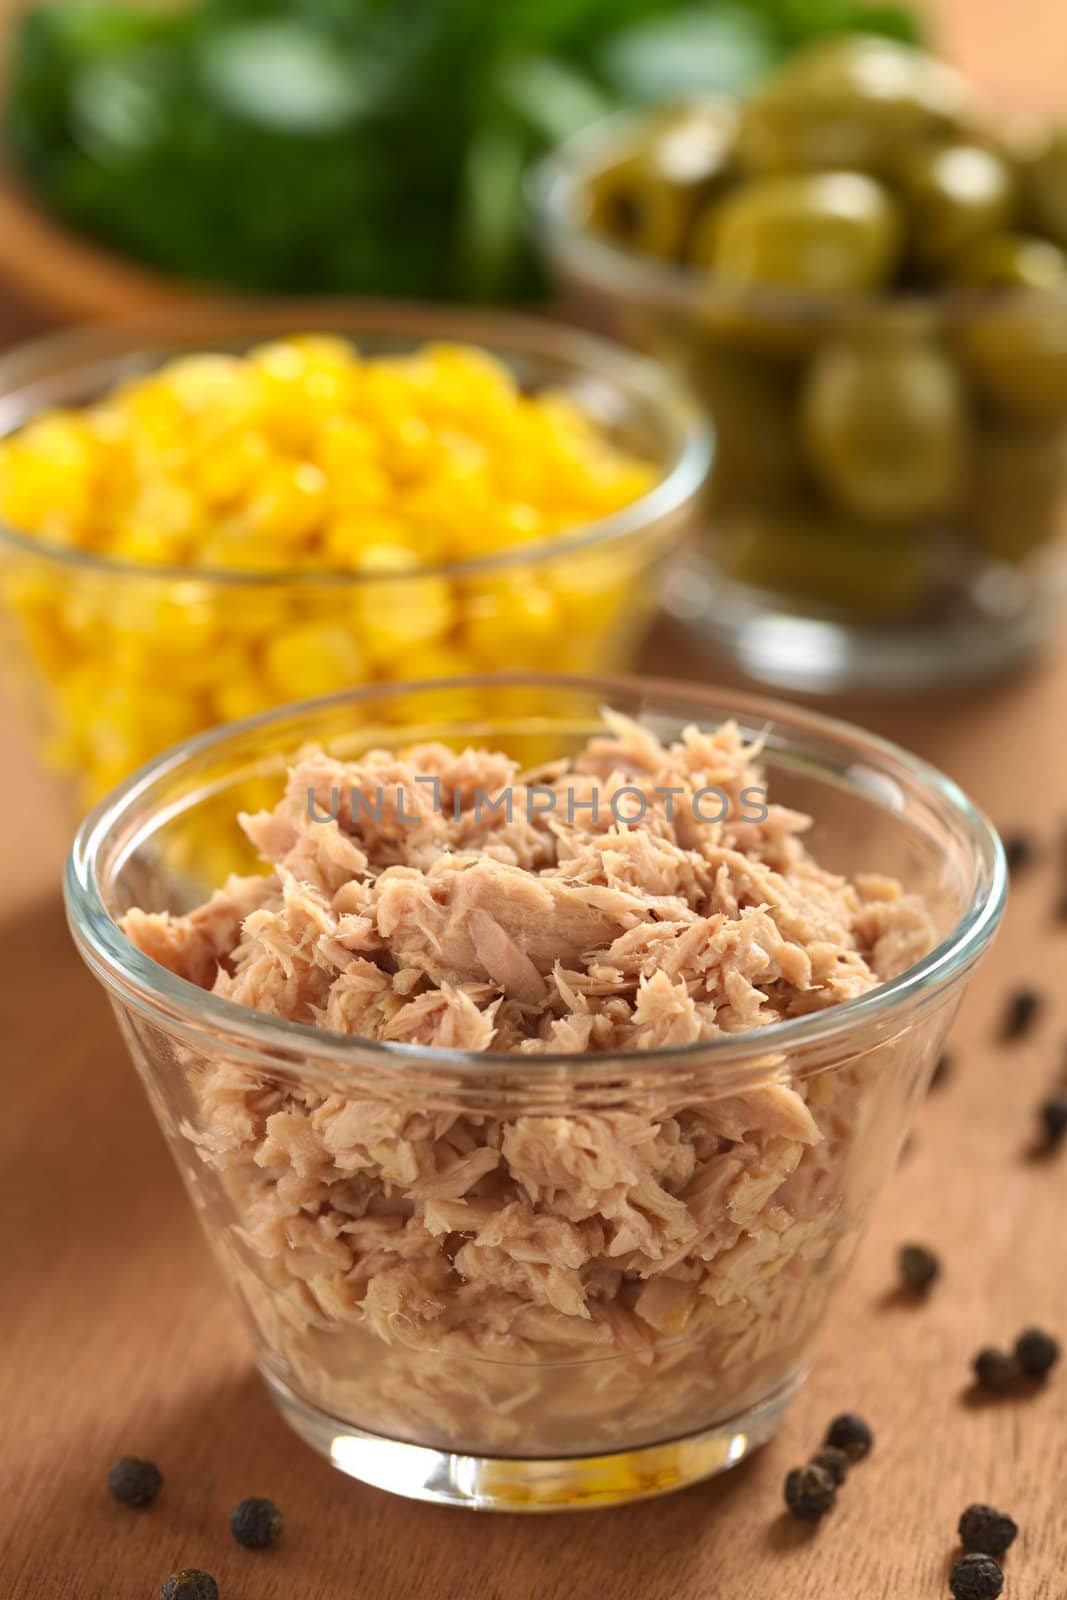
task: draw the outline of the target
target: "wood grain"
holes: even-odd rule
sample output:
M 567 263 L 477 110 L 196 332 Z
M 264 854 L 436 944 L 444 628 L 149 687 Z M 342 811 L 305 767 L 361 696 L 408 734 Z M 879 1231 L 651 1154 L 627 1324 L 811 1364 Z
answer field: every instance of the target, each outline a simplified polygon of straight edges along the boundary
M 1066 928 L 1052 917 L 1067 804 L 1067 650 L 1036 671 L 989 691 L 906 706 L 841 707 L 920 751 L 961 781 L 1001 824 L 1034 826 L 1047 854 L 1016 888 L 1001 939 L 970 994 L 955 1033 L 956 1076 L 922 1109 L 913 1149 L 886 1194 L 854 1275 L 833 1309 L 816 1371 L 775 1442 L 723 1480 L 644 1507 L 548 1520 L 476 1516 L 401 1502 L 343 1479 L 287 1432 L 254 1375 L 240 1324 L 210 1261 L 103 999 L 69 945 L 57 888 L 67 831 L 62 808 L 11 726 L 0 735 L 0 1030 L 6 1074 L 0 1134 L 0 1297 L 0 1600 L 149 1600 L 175 1565 L 198 1564 L 217 1574 L 225 1600 L 587 1600 L 913 1600 L 944 1595 L 957 1515 L 968 1501 L 985 1498 L 1015 1512 L 1023 1532 L 1008 1558 L 1008 1600 L 1063 1600 L 1067 1592 L 1067 1373 L 1029 1400 L 976 1405 L 966 1398 L 969 1355 L 1034 1320 L 1067 1334 L 1067 1163 L 1027 1159 L 1034 1105 L 1067 1061 Z M 1050 98 L 1067 51 L 1067 9 L 1035 0 L 958 0 L 944 7 L 946 32 L 959 56 L 1001 85 L 1033 80 L 1036 98 Z M 868 1414 L 878 1435 L 874 1455 L 854 1473 L 830 1522 L 811 1534 L 780 1515 L 781 1477 L 817 1443 L 829 1414 L 848 1407 Z M 273 1495 L 289 1524 L 282 1548 L 261 1557 L 237 1549 L 225 1529 L 229 1506 L 248 1492 Z M 167 1480 L 158 1504 L 141 1514 L 114 1507 L 103 1488 L 106 1466 L 120 1451 L 159 1460 Z M 894 1247 L 910 1238 L 929 1241 L 944 1254 L 947 1279 L 921 1308 L 892 1299 Z M 994 1040 L 1005 989 L 1024 980 L 1058 995 L 1034 1037 L 1008 1049 Z M 664 634 L 650 657 L 659 670 L 707 676 L 709 668 Z

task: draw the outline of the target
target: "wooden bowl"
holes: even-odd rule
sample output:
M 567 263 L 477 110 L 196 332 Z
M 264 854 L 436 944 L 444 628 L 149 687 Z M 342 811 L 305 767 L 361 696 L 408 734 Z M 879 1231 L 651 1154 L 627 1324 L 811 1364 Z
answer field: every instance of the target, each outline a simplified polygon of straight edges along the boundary
M 41 207 L 8 162 L 0 158 L 0 283 L 6 283 L 22 306 L 37 313 L 44 324 L 131 315 L 151 316 L 208 299 L 219 299 L 218 291 L 185 283 L 139 265 L 57 221 Z M 0 0 L 0 96 L 6 95 L 15 30 L 27 0 Z
M 51 321 L 62 321 L 158 314 L 226 297 L 218 289 L 186 283 L 138 265 L 50 218 L 30 197 L 8 166 L 0 166 L 0 276 L 17 292 L 20 299 Z

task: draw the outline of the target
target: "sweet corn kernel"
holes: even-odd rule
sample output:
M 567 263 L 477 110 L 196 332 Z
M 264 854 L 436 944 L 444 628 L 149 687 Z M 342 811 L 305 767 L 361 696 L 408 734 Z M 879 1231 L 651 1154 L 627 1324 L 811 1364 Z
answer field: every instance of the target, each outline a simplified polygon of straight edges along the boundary
M 175 359 L 164 371 L 161 382 L 165 392 L 189 416 L 216 425 L 221 421 L 250 415 L 255 406 L 256 391 L 245 362 L 236 356 L 206 353 Z
M 130 510 L 130 519 L 178 542 L 192 541 L 202 528 L 203 508 L 195 492 L 185 484 L 170 478 L 160 477 L 145 485 L 133 498 Z
M 387 512 L 392 506 L 396 492 L 395 485 L 384 467 L 373 460 L 368 459 L 336 473 L 329 481 L 331 510 L 339 515 L 379 511 Z
M 332 483 L 369 463 L 376 463 L 380 455 L 380 441 L 374 429 L 366 422 L 345 413 L 338 413 L 326 418 L 319 429 L 315 438 L 314 457 Z
M 293 552 L 282 546 L 267 544 L 246 524 L 231 519 L 219 522 L 215 533 L 197 549 L 194 566 L 226 573 L 273 574 L 291 570 L 294 564 Z M 274 608 L 281 621 L 289 615 L 290 607 L 287 603 Z M 228 625 L 235 628 L 243 628 L 244 618 L 231 614 Z
M 310 339 L 280 340 L 253 350 L 248 358 L 258 378 L 260 412 L 267 429 L 283 448 L 303 452 L 324 420 L 349 406 L 357 381 L 358 366 L 349 348 L 340 341 L 328 341 L 334 348 L 328 352 Z
M 110 553 L 126 562 L 143 565 L 172 565 L 181 560 L 183 552 L 183 541 L 171 533 L 146 521 L 135 519 L 121 525 L 113 541 Z
M 490 669 L 503 659 L 510 659 L 520 666 L 549 665 L 559 646 L 562 619 L 556 597 L 546 587 L 505 581 L 494 590 L 485 587 L 468 601 L 464 612 L 463 637 L 474 657 L 483 668 Z
M 311 697 L 359 683 L 364 669 L 360 652 L 350 632 L 339 626 L 314 622 L 292 627 L 267 644 L 264 654 L 264 665 L 278 702 Z
M 607 551 L 520 564 L 521 549 L 609 513 L 650 488 L 652 468 L 614 449 L 602 431 L 566 395 L 525 395 L 504 365 L 482 350 L 432 343 L 412 354 L 363 360 L 345 340 L 311 335 L 276 340 L 242 355 L 191 354 L 122 384 L 89 408 L 46 413 L 0 444 L 0 517 L 41 541 L 43 559 L 11 555 L 3 595 L 20 624 L 23 652 L 50 694 L 51 725 L 44 733 L 52 760 L 83 775 L 82 800 L 90 798 L 167 743 L 212 723 L 364 680 L 450 676 L 510 665 L 598 665 L 626 630 L 627 594 L 642 562 Z M 47 555 L 57 545 L 136 564 L 145 572 L 125 579 L 104 566 L 59 567 Z M 501 554 L 510 560 L 506 571 L 478 578 L 428 569 Z M 249 576 L 221 584 L 211 572 Z M 478 710 L 469 694 L 454 709 Z M 187 566 L 188 580 L 161 571 Z
M 446 473 L 439 482 L 412 486 L 397 500 L 401 513 L 423 528 L 432 530 L 443 558 L 461 560 L 465 558 L 494 553 L 502 544 L 495 525 L 500 506 L 496 490 L 486 474 L 462 474 L 458 476 Z
M 583 632 L 597 634 L 614 626 L 621 612 L 633 598 L 634 604 L 640 597 L 631 595 L 632 561 L 614 552 L 594 548 L 576 553 L 571 563 L 553 565 L 549 581 L 568 625 Z
M 339 570 L 352 569 L 371 570 L 376 558 L 374 553 L 384 550 L 393 552 L 392 559 L 383 565 L 379 558 L 376 570 L 412 570 L 444 558 L 445 550 L 442 540 L 433 530 L 396 514 L 369 512 L 361 514 L 350 512 L 328 523 L 324 534 L 323 549 Z
M 416 681 L 461 677 L 472 672 L 472 661 L 462 649 L 446 645 L 431 645 L 418 648 L 397 659 L 387 676 L 394 681 L 412 680 Z M 458 688 L 447 690 L 433 690 L 422 694 L 415 692 L 408 697 L 399 718 L 406 723 L 424 714 L 428 719 L 461 720 L 477 716 L 481 707 L 476 689 Z
M 212 697 L 215 720 L 219 722 L 235 721 L 270 709 L 277 701 L 276 692 L 271 684 L 258 677 L 245 676 L 234 680 L 222 680 L 214 686 Z
M 250 494 L 269 463 L 270 449 L 263 434 L 251 428 L 234 427 L 216 434 L 204 442 L 189 461 L 188 471 L 190 484 L 209 508 L 218 508 L 231 504 Z
M 61 413 L 32 422 L 0 455 L 0 514 L 12 527 L 29 532 L 43 531 L 47 536 L 58 541 L 87 545 L 96 509 L 97 459 L 90 431 Z
M 397 676 L 394 665 L 412 652 L 442 641 L 452 626 L 455 609 L 452 584 L 444 577 L 418 577 L 419 559 L 409 548 L 381 544 L 365 550 L 359 566 L 368 579 L 356 599 L 360 643 L 374 666 L 390 669 L 390 675 Z M 374 578 L 375 573 L 402 575 Z
M 287 546 L 302 543 L 321 523 L 327 510 L 327 482 L 322 470 L 310 462 L 280 462 L 269 465 L 243 515 L 243 523 L 257 539 Z

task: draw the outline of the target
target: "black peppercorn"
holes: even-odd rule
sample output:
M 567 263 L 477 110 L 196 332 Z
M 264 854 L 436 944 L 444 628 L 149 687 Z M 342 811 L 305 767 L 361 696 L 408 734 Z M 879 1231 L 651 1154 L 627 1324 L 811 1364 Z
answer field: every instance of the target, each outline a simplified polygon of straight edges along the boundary
M 930 1090 L 937 1090 L 944 1086 L 953 1071 L 954 1060 L 950 1052 L 945 1051 L 938 1057 L 930 1082 Z
M 113 1463 L 108 1474 L 108 1488 L 114 1499 L 125 1505 L 136 1507 L 145 1507 L 155 1499 L 163 1483 L 163 1478 L 157 1466 L 152 1462 L 129 1456 L 122 1456 Z
M 828 1473 L 838 1487 L 843 1484 L 847 1476 L 850 1463 L 847 1455 L 844 1450 L 833 1446 L 824 1446 L 812 1459 L 810 1464 L 818 1467 Z
M 990 1556 L 1001 1556 L 1016 1539 L 1018 1527 L 1010 1516 L 983 1504 L 975 1504 L 968 1507 L 960 1517 L 958 1528 L 961 1543 L 966 1551 L 984 1554 Z
M 1059 1093 L 1044 1101 L 1040 1107 L 1039 1113 L 1044 1143 L 1047 1149 L 1057 1148 L 1067 1137 L 1067 1094 Z
M 1014 830 L 1002 835 L 1002 841 L 1009 870 L 1013 875 L 1020 872 L 1032 862 L 1038 852 L 1033 835 L 1023 830 Z
M 1042 998 L 1036 991 L 1022 986 L 1009 996 L 1003 1019 L 1001 1031 L 1002 1038 L 1006 1040 L 1015 1040 L 1020 1038 L 1030 1030 L 1037 1019 L 1042 1005 Z
M 267 1498 L 250 1497 L 241 1501 L 230 1513 L 230 1525 L 233 1536 L 238 1543 L 249 1549 L 263 1549 L 276 1542 L 283 1530 L 283 1518 L 277 1506 Z
M 851 1462 L 863 1459 L 871 1450 L 873 1443 L 873 1435 L 867 1423 L 855 1414 L 844 1414 L 834 1419 L 827 1431 L 825 1444 L 843 1450 Z
M 832 1508 L 836 1495 L 836 1484 L 829 1472 L 814 1464 L 790 1470 L 785 1480 L 784 1493 L 786 1505 L 792 1514 L 804 1520 L 817 1521 Z
M 219 1600 L 219 1590 L 215 1579 L 207 1573 L 197 1569 L 183 1569 L 166 1578 L 160 1588 L 160 1600 Z
M 1042 1330 L 1033 1327 L 1024 1331 L 1015 1342 L 1014 1358 L 1023 1372 L 1029 1377 L 1044 1380 L 1060 1357 L 1060 1346 L 1056 1339 Z
M 940 1275 L 941 1269 L 938 1257 L 925 1245 L 907 1244 L 900 1247 L 898 1254 L 898 1262 L 900 1274 L 905 1286 L 912 1291 L 921 1292 L 930 1288 Z
M 986 1347 L 979 1351 L 972 1363 L 975 1379 L 982 1388 L 991 1389 L 1002 1389 L 1016 1381 L 1020 1375 L 1019 1363 L 1014 1356 L 990 1347 Z
M 949 1584 L 954 1600 L 997 1600 L 1003 1589 L 1003 1574 L 997 1563 L 987 1554 L 973 1553 L 964 1556 L 955 1564 L 950 1575 Z

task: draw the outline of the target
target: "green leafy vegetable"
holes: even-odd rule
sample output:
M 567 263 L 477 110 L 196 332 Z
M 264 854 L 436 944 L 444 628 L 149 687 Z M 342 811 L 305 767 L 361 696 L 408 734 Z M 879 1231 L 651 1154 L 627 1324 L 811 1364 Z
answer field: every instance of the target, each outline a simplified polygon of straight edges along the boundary
M 120 251 L 177 275 L 260 291 L 376 293 L 468 299 L 514 298 L 537 291 L 525 226 L 522 177 L 530 160 L 573 129 L 620 105 L 695 88 L 737 91 L 810 34 L 857 26 L 914 38 L 916 22 L 907 8 L 855 0 L 394 0 L 204 0 L 192 9 L 146 11 L 121 0 L 61 0 L 25 15 L 18 30 L 6 121 L 9 147 L 30 184 L 55 214 Z

